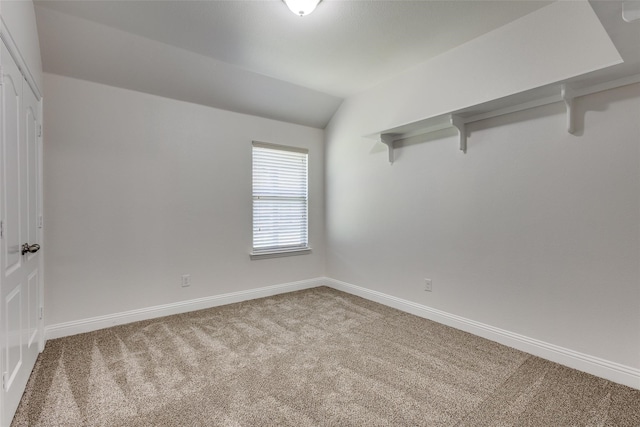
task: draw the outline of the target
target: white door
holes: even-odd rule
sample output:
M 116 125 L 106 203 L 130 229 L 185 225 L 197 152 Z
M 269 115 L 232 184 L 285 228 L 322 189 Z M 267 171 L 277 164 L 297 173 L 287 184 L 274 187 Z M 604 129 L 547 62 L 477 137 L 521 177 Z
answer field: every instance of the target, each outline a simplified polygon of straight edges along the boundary
M 17 407 L 38 354 L 41 325 L 40 318 L 40 270 L 39 257 L 40 230 L 38 224 L 40 209 L 39 105 L 37 100 L 3 43 L 0 61 L 2 72 L 1 120 L 0 205 L 0 324 L 2 328 L 1 350 L 2 354 L 2 426 L 9 425 Z

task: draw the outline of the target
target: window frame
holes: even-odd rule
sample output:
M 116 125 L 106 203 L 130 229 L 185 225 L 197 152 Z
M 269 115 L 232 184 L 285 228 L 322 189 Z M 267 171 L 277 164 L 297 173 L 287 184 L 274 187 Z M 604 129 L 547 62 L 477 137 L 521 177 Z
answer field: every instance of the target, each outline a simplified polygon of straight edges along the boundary
M 251 166 L 252 178 L 251 182 L 252 210 L 252 242 L 250 256 L 251 260 L 270 258 L 309 254 L 312 249 L 309 243 L 309 150 L 305 148 L 269 143 L 258 141 L 252 141 L 251 152 Z M 256 200 L 259 200 L 260 195 L 256 195 L 255 184 L 255 148 L 259 148 L 302 154 L 306 155 L 305 187 L 306 191 L 304 196 L 305 208 L 305 222 L 304 222 L 306 242 L 306 246 L 290 246 L 270 247 L 266 249 L 256 249 L 255 244 L 255 234 Z M 275 196 L 284 198 L 281 200 L 286 200 L 287 196 Z M 291 197 L 292 201 L 300 196 L 296 197 Z

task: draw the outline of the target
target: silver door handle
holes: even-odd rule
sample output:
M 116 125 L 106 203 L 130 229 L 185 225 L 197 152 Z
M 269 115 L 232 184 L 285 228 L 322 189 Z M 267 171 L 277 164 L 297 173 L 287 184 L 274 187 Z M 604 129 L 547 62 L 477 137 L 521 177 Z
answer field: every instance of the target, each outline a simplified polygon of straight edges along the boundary
M 22 245 L 22 249 L 21 251 L 22 255 L 23 255 L 28 252 L 29 253 L 35 253 L 40 249 L 40 245 L 38 244 L 34 244 L 30 245 L 27 243 L 26 243 Z

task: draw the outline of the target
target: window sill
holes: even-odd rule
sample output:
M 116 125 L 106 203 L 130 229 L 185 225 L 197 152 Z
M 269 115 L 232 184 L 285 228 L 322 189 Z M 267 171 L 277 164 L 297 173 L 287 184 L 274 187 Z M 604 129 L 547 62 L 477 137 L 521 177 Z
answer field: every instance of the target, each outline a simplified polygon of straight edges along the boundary
M 303 249 L 299 249 L 279 251 L 263 252 L 254 253 L 254 252 L 250 253 L 250 260 L 257 260 L 262 259 L 283 257 L 301 255 L 305 255 L 311 253 L 312 249 L 310 248 L 305 248 Z

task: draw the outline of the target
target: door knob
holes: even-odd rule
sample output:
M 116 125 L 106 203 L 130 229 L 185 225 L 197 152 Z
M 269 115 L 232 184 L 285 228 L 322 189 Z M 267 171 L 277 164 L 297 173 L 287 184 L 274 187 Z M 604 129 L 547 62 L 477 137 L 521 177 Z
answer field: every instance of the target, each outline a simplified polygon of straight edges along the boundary
M 22 251 L 21 249 L 22 255 L 23 255 L 28 252 L 29 253 L 35 253 L 40 249 L 40 245 L 38 244 L 34 244 L 30 245 L 27 243 L 26 243 L 22 245 Z

